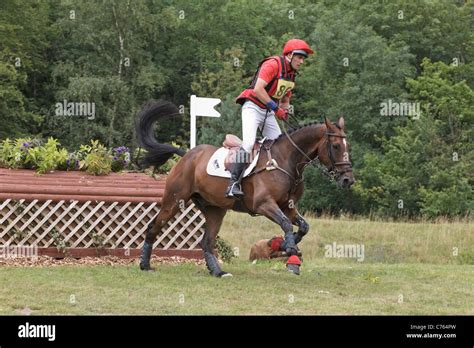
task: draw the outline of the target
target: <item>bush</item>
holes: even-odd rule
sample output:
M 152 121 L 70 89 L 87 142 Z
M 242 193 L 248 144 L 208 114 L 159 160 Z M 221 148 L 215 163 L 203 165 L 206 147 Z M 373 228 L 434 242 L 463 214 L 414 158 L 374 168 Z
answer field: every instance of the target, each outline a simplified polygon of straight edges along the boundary
M 343 190 L 338 188 L 335 182 L 331 180 L 323 174 L 321 168 L 316 168 L 312 166 L 308 166 L 304 172 L 304 180 L 305 190 L 298 206 L 301 212 L 310 212 L 320 214 L 338 214 L 352 209 L 350 196 L 352 193 L 348 190 Z
M 219 237 L 217 237 L 216 242 L 216 248 L 219 255 L 221 259 L 225 262 L 231 262 L 235 255 L 232 247 L 228 242 L 223 239 Z
M 84 160 L 80 162 L 80 169 L 85 169 L 89 174 L 96 175 L 102 175 L 109 174 L 112 169 L 112 162 L 113 158 L 109 151 L 97 140 L 91 140 L 91 146 L 87 145 L 81 145 L 81 151 L 87 153 Z
M 453 186 L 439 191 L 431 189 L 420 188 L 421 208 L 421 213 L 428 218 L 435 218 L 439 216 L 446 216 L 450 217 L 459 216 L 468 216 L 470 212 L 472 212 L 474 208 L 474 201 L 472 200 L 473 194 L 473 187 L 466 180 L 460 181 L 459 185 Z
M 60 144 L 57 140 L 50 137 L 46 143 L 42 146 L 28 147 L 27 161 L 32 164 L 33 167 L 37 169 L 37 173 L 42 174 L 55 169 L 60 166 L 64 166 L 66 162 L 68 157 L 68 153 L 66 149 L 62 148 L 62 149 L 59 148 Z
M 10 168 L 24 168 L 26 169 L 35 168 L 39 174 L 42 174 L 60 167 L 64 167 L 68 156 L 67 150 L 63 148 L 59 148 L 60 145 L 58 141 L 52 138 L 49 138 L 45 145 L 38 139 L 31 140 L 30 138 L 21 138 L 14 141 L 9 139 L 4 140 L 0 145 L 0 166 Z
M 63 170 L 84 170 L 88 173 L 94 175 L 103 175 L 114 172 L 139 168 L 139 164 L 146 154 L 146 150 L 139 148 L 135 149 L 133 153 L 133 160 L 135 164 L 132 163 L 131 152 L 129 148 L 124 146 L 108 149 L 97 140 L 92 140 L 89 145 L 81 145 L 79 150 L 73 152 L 69 152 L 64 148 L 60 148 L 60 143 L 55 139 L 50 137 L 44 145 L 41 139 L 21 138 L 14 140 L 10 139 L 6 139 L 0 142 L 0 167 L 13 168 L 36 169 L 39 174 L 56 169 Z M 175 154 L 163 165 L 155 170 L 159 173 L 164 174 L 168 173 L 181 157 Z M 172 146 L 179 147 L 176 143 L 172 142 Z
M 41 142 L 38 140 L 32 140 L 29 138 L 21 138 L 13 140 L 7 138 L 0 143 L 0 167 L 13 168 L 31 168 L 31 164 L 28 157 L 28 150 L 33 147 L 41 145 Z

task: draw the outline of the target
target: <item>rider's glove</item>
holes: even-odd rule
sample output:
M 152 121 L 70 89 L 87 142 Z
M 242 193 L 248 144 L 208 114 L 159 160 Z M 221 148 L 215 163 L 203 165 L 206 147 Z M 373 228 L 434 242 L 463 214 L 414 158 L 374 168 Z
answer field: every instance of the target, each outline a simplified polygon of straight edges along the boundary
M 275 111 L 275 115 L 280 119 L 286 121 L 288 120 L 288 111 L 284 109 L 280 108 L 277 108 Z

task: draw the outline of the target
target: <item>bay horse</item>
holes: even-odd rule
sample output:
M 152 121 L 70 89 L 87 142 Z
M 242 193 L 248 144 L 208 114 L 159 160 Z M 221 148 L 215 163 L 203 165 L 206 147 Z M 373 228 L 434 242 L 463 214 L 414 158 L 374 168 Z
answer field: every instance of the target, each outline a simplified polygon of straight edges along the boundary
M 304 187 L 302 175 L 304 169 L 308 164 L 321 163 L 341 188 L 349 188 L 354 182 L 351 163 L 348 156 L 349 145 L 346 141 L 344 118 L 340 117 L 337 123 L 332 123 L 326 118 L 324 123 L 314 122 L 285 132 L 276 139 L 264 142 L 253 174 L 242 179 L 242 187 L 245 194 L 241 199 L 227 198 L 225 194 L 229 179 L 207 175 L 206 169 L 209 159 L 218 148 L 212 145 L 202 144 L 186 152 L 171 145 L 158 143 L 154 134 L 153 124 L 179 114 L 175 105 L 166 101 L 158 100 L 147 103 L 139 114 L 136 129 L 140 144 L 148 151 L 144 161 L 148 165 L 160 166 L 175 154 L 183 156 L 171 170 L 166 181 L 161 210 L 155 219 L 148 226 L 140 260 L 140 270 L 153 270 L 150 266 L 150 260 L 153 244 L 157 236 L 181 207 L 191 199 L 205 216 L 204 234 L 201 244 L 207 267 L 211 275 L 220 277 L 232 275 L 222 270 L 214 254 L 216 239 L 226 212 L 230 209 L 255 215 L 263 215 L 280 226 L 284 233 L 284 242 L 281 247 L 289 256 L 298 254 L 297 245 L 309 229 L 309 225 L 298 211 L 296 205 L 303 193 Z M 293 233 L 293 225 L 298 227 L 297 233 Z

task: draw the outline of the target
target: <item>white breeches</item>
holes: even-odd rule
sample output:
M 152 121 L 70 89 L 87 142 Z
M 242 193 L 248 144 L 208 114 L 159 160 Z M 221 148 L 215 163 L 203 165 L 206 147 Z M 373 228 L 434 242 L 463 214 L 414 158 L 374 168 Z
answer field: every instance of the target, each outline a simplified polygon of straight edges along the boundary
M 254 103 L 247 100 L 242 107 L 242 138 L 243 142 L 242 147 L 249 153 L 251 153 L 257 136 L 257 129 L 263 129 L 263 136 L 269 139 L 275 139 L 282 133 L 276 119 L 273 111 L 268 111 L 268 115 L 266 109 L 262 109 Z M 266 113 L 267 115 L 265 120 Z

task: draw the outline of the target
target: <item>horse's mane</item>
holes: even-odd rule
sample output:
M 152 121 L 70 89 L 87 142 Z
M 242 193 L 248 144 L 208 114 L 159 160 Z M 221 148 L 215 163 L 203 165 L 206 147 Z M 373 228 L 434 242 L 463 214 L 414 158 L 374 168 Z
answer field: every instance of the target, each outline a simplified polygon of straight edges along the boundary
M 324 124 L 324 122 L 318 121 L 313 121 L 306 124 L 300 125 L 293 127 L 287 129 L 287 133 L 290 135 L 300 129 L 315 125 L 320 125 Z M 339 129 L 341 129 L 339 125 L 335 122 L 333 122 L 333 125 L 337 127 Z M 278 139 L 285 136 L 287 134 L 283 133 L 279 135 Z

